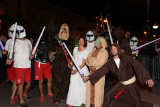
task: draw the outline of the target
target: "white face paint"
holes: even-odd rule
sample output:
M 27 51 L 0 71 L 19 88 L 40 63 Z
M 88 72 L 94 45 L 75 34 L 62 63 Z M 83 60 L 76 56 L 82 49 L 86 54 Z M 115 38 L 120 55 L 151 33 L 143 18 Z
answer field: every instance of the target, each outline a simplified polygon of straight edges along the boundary
M 138 44 L 138 38 L 136 37 L 132 37 L 130 40 L 130 46 L 137 46 Z

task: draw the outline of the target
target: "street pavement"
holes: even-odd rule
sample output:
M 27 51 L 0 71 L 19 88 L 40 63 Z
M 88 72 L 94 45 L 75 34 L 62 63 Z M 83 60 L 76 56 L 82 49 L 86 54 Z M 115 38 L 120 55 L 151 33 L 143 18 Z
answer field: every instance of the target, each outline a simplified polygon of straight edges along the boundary
M 39 101 L 40 95 L 38 87 L 38 85 L 34 85 L 36 86 L 34 88 L 33 86 L 29 93 L 29 96 L 32 96 L 32 100 L 28 101 L 27 102 L 29 106 L 30 107 L 54 107 L 53 104 L 53 98 L 48 98 L 47 95 L 47 87 L 45 82 L 44 84 L 44 92 L 45 98 L 43 103 L 42 103 Z M 150 102 L 151 103 L 158 104 L 160 107 L 160 84 L 156 83 L 155 84 L 153 88 L 149 88 L 145 86 L 139 86 L 140 88 L 141 95 L 142 101 Z M 11 93 L 12 88 L 12 84 L 9 82 L 7 82 L 4 86 L 0 86 L 0 107 L 18 107 L 18 101 L 20 100 L 16 99 L 16 103 L 12 105 L 9 104 Z M 110 86 L 109 83 L 110 85 L 110 80 L 108 80 L 110 79 L 106 80 L 105 91 L 106 89 L 105 93 L 109 88 Z M 66 103 L 65 105 L 65 100 L 62 100 L 59 106 L 60 107 L 67 107 Z M 85 107 L 83 104 L 81 107 Z

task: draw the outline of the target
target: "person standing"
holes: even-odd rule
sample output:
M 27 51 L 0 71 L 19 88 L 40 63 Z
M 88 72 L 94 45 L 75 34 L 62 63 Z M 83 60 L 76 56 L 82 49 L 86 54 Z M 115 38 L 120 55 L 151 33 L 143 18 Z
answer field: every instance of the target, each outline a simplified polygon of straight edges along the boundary
M 10 104 L 14 104 L 15 102 L 15 96 L 17 89 L 17 87 L 16 82 L 14 77 L 15 73 L 13 65 L 14 62 L 13 61 L 11 65 L 7 65 L 7 68 L 8 80 L 12 82 L 12 93 L 11 97 Z M 8 33 L 8 37 L 9 35 L 10 39 L 8 39 L 5 45 L 5 50 L 3 52 L 4 55 L 7 55 L 8 54 L 9 56 L 11 48 L 12 38 L 15 26 L 15 24 L 14 24 L 9 28 Z
M 50 42 L 49 51 L 50 49 L 49 56 L 50 61 L 52 64 L 53 81 L 53 97 L 54 107 L 58 107 L 59 104 L 62 99 L 65 100 L 66 100 L 69 86 L 70 81 L 70 77 L 71 71 L 69 67 L 68 68 L 68 63 L 63 49 L 61 45 L 57 40 L 55 37 L 51 39 Z M 69 27 L 67 23 L 65 23 L 61 25 L 60 30 L 58 34 L 57 38 L 66 44 L 66 45 L 70 51 L 72 53 L 74 46 L 74 40 L 70 37 L 69 32 Z
M 111 54 L 111 59 L 105 63 L 102 67 L 97 70 L 92 74 L 83 78 L 84 81 L 90 80 L 92 84 L 94 84 L 108 72 L 111 71 L 113 75 L 117 78 L 118 81 L 117 82 L 106 94 L 104 100 L 103 107 L 129 107 L 133 106 L 140 107 L 153 107 L 153 104 L 148 103 L 146 102 L 142 102 L 140 97 L 140 93 L 137 85 L 135 81 L 137 80 L 135 79 L 139 79 L 140 83 L 144 84 L 148 84 L 149 87 L 151 87 L 155 84 L 154 83 L 149 74 L 146 70 L 144 66 L 135 59 L 128 55 L 124 55 L 121 51 L 121 49 L 119 45 L 118 44 L 114 44 L 111 46 L 111 50 L 112 56 Z
M 28 92 L 30 88 L 31 84 L 31 62 L 30 60 L 34 57 L 31 54 L 32 46 L 31 42 L 29 42 L 31 41 L 25 38 L 26 37 L 26 33 L 24 28 L 22 27 L 24 26 L 17 25 L 16 34 L 16 38 L 17 38 L 15 42 L 14 55 L 13 61 L 14 61 L 13 67 L 15 68 L 15 76 L 14 76 L 16 83 L 18 86 L 18 92 L 20 101 L 19 102 L 19 106 L 22 107 L 26 107 L 27 105 L 27 103 L 23 100 L 29 100 L 32 98 L 28 96 Z M 7 64 L 11 64 L 12 62 L 12 60 L 7 59 Z M 25 86 L 24 92 L 23 90 L 24 86 L 24 82 L 28 83 Z
M 40 98 L 40 102 L 44 102 L 43 86 L 43 74 L 44 76 L 48 81 L 47 82 L 48 92 L 47 97 L 53 97 L 53 95 L 51 91 L 52 83 L 52 74 L 50 66 L 49 58 L 48 53 L 48 46 L 47 42 L 48 42 L 46 38 L 42 36 L 42 37 L 38 46 L 37 51 L 35 57 L 36 55 L 35 62 L 35 80 L 38 80 L 39 81 L 38 85 L 39 83 L 39 88 L 41 96 Z
M 86 35 L 87 45 L 86 49 L 89 53 L 93 50 L 94 46 L 94 44 L 95 40 L 94 42 L 95 37 L 94 33 L 92 31 L 88 31 Z
M 83 80 L 77 69 L 73 65 L 73 70 L 70 72 L 72 73 L 70 79 L 69 91 L 68 92 L 67 99 L 66 103 L 69 105 L 76 106 L 81 106 L 82 104 L 86 104 L 86 84 Z M 73 51 L 73 56 L 75 60 L 76 63 L 84 74 L 84 76 L 88 76 L 89 74 L 88 69 L 86 65 L 86 60 L 88 55 L 88 51 L 85 48 L 85 39 L 83 37 L 79 37 L 78 42 L 79 43 L 78 47 L 75 47 Z
M 107 45 L 106 41 L 104 37 L 98 37 L 95 41 L 95 45 L 93 45 L 97 48 L 94 48 L 92 52 L 88 55 L 86 62 L 86 64 L 89 68 L 90 72 L 91 75 L 93 73 L 102 66 L 103 66 L 106 61 L 107 63 L 108 57 L 109 56 L 107 51 L 107 49 L 106 51 Z M 89 80 L 87 83 L 87 96 L 86 107 L 102 107 L 104 95 L 104 90 L 105 80 L 105 76 L 104 76 L 94 85 L 91 84 Z

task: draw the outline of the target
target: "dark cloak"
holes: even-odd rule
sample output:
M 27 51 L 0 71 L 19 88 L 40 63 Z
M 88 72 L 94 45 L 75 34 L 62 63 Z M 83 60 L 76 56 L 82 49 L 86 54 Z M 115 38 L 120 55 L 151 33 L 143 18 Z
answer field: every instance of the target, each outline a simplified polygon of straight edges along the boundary
M 146 80 L 152 79 L 151 78 L 149 74 L 146 70 L 144 66 L 136 60 L 131 57 L 132 56 L 121 54 L 123 53 L 119 53 L 120 63 L 119 70 L 112 56 L 111 55 L 111 59 L 107 62 L 100 68 L 95 72 L 89 76 L 89 78 L 92 84 L 95 84 L 99 79 L 105 75 L 110 71 L 111 71 L 113 75 L 117 78 L 118 81 L 117 82 L 106 94 L 104 98 L 104 102 L 103 107 L 116 107 L 116 104 L 118 104 L 117 107 L 152 107 L 153 105 L 149 103 L 143 102 L 141 101 L 140 94 L 138 87 L 135 81 L 134 83 L 128 85 L 124 85 L 120 82 L 122 81 L 126 81 L 133 77 L 135 75 L 140 82 L 140 83 L 145 84 Z M 121 90 L 124 90 L 124 93 L 123 93 L 116 99 L 113 97 L 118 94 Z M 120 48 L 118 44 L 114 45 L 117 47 L 119 52 L 120 52 Z
M 68 68 L 68 63 L 63 50 L 61 46 L 55 38 L 53 38 L 50 42 L 51 42 L 49 47 L 50 51 L 56 52 L 55 57 L 55 58 L 52 64 L 53 68 L 52 67 L 53 77 L 53 97 L 54 95 L 53 100 L 55 102 L 60 102 L 61 99 L 66 99 L 68 92 L 69 85 L 70 81 L 70 77 L 71 73 L 69 67 Z M 69 36 L 68 40 L 60 40 L 65 43 L 69 50 L 70 50 L 71 54 L 73 53 L 74 44 L 74 40 L 70 37 Z M 69 56 L 68 54 L 68 58 L 70 58 Z
M 117 41 L 121 48 L 122 49 L 124 50 L 124 54 L 132 56 L 132 51 L 129 44 L 129 39 L 124 36 L 125 34 L 125 32 L 122 28 L 118 27 L 114 29 L 114 36 L 116 40 L 117 38 Z

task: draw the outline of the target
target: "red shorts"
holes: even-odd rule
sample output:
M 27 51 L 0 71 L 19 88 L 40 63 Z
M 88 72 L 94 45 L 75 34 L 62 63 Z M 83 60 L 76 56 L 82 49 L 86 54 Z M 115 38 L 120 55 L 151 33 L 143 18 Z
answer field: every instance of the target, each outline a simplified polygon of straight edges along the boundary
M 37 62 L 36 60 L 35 62 L 35 80 L 43 80 L 43 76 L 44 74 L 44 78 L 48 79 L 51 78 L 52 78 L 52 73 L 50 67 L 50 63 L 49 62 L 45 64 Z
M 15 68 L 15 77 L 14 75 L 16 83 L 17 84 L 23 84 L 25 82 L 31 82 L 31 68 Z
M 15 73 L 13 65 L 13 62 L 12 64 L 7 66 L 7 70 L 8 80 L 11 81 L 15 80 L 14 77 Z

